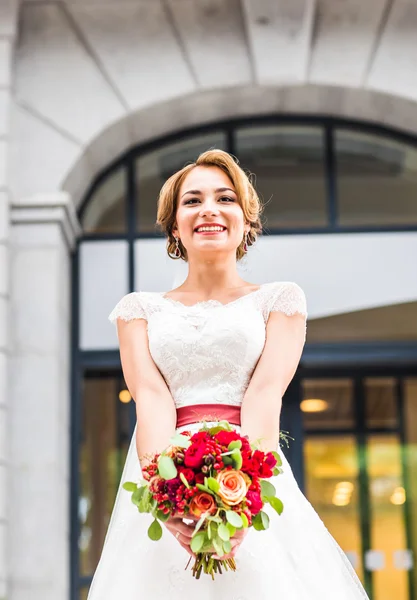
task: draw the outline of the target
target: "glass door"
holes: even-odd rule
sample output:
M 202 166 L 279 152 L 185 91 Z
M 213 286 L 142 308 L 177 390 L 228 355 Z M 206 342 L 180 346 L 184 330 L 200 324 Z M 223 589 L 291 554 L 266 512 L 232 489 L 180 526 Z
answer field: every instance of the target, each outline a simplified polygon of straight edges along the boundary
M 416 450 L 417 380 L 395 377 L 380 376 L 368 377 L 355 375 L 351 377 L 306 378 L 301 381 L 300 409 L 303 426 L 304 492 L 336 540 L 347 555 L 364 584 L 372 600 L 414 600 L 415 578 L 412 549 L 416 547 L 416 528 L 411 519 L 416 507 L 416 481 L 417 469 Z
M 78 513 L 77 517 L 78 544 L 77 561 L 79 569 L 79 600 L 87 597 L 88 588 L 100 557 L 116 494 L 121 477 L 135 423 L 135 407 L 120 371 L 87 370 L 84 374 L 82 389 L 82 407 L 80 425 L 80 431 L 78 479 Z
M 362 553 L 362 543 L 360 518 L 359 465 L 355 427 L 354 388 L 352 379 L 307 379 L 302 382 L 302 392 L 301 411 L 304 429 L 305 493 L 309 500 L 319 514 L 326 526 L 346 553 L 359 574 L 363 578 L 362 562 L 358 559 Z

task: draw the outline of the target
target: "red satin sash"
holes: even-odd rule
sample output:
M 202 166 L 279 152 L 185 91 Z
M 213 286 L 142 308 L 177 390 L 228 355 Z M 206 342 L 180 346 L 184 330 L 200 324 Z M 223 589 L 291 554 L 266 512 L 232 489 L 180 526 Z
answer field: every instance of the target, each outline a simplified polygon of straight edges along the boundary
M 236 425 L 241 425 L 240 415 L 241 411 L 240 406 L 212 404 L 204 404 L 185 406 L 177 409 L 177 428 L 202 421 L 215 421 L 226 420 L 230 423 Z

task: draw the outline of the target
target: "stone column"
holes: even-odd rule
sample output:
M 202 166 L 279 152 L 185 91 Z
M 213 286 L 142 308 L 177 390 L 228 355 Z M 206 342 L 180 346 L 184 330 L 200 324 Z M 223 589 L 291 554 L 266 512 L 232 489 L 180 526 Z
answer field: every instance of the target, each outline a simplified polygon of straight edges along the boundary
M 8 333 L 9 287 L 9 214 L 10 192 L 7 174 L 7 158 L 9 150 L 9 131 L 10 127 L 9 110 L 11 95 L 11 88 L 12 54 L 16 32 L 17 8 L 17 0 L 1 0 L 0 5 L 0 600 L 4 600 L 8 592 L 8 552 L 7 541 L 8 537 L 9 503 L 8 489 L 9 477 L 9 438 L 8 434 L 9 424 L 10 399 L 8 393 L 7 373 L 8 369 Z
M 11 293 L 10 304 L 10 368 L 9 397 L 11 409 L 10 428 L 11 453 L 9 546 L 10 566 L 10 600 L 67 600 L 69 592 L 70 394 L 71 322 L 71 253 L 80 229 L 71 199 L 65 192 L 39 195 L 12 203 L 11 217 L 10 256 Z

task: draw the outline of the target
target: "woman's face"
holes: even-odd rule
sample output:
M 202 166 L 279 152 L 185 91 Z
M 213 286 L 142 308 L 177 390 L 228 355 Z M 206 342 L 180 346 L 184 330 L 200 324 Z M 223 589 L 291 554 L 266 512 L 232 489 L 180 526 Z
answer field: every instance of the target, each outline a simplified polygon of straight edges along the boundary
M 245 224 L 243 211 L 239 203 L 235 188 L 226 173 L 218 167 L 203 167 L 199 166 L 190 171 L 182 183 L 179 192 L 176 220 L 177 227 L 173 230 L 173 234 L 180 239 L 190 258 L 194 252 L 236 252 L 237 247 L 241 244 L 245 231 L 249 232 L 250 224 Z

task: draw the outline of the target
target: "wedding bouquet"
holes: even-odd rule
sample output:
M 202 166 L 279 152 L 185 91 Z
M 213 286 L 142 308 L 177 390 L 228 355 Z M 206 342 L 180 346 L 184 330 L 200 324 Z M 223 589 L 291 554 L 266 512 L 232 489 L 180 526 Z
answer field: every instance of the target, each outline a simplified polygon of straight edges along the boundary
M 211 427 L 204 425 L 198 433 L 185 432 L 174 436 L 169 447 L 160 454 L 155 455 L 143 470 L 144 480 L 138 484 L 129 481 L 123 484 L 124 489 L 132 493 L 131 499 L 141 513 L 151 513 L 154 518 L 147 532 L 151 540 L 159 540 L 163 534 L 160 522 L 166 522 L 172 515 L 197 520 L 191 540 L 191 550 L 197 555 L 192 569 L 194 577 L 199 578 L 203 571 L 214 578 L 214 573 L 222 573 L 222 568 L 236 570 L 235 558 L 222 559 L 232 548 L 230 540 L 237 530 L 250 527 L 260 531 L 269 527 L 269 515 L 261 509 L 268 502 L 279 515 L 283 512 L 283 504 L 276 494 L 275 488 L 268 479 L 282 472 L 280 455 L 276 452 L 263 452 L 250 444 L 247 438 L 236 432 L 226 420 Z

